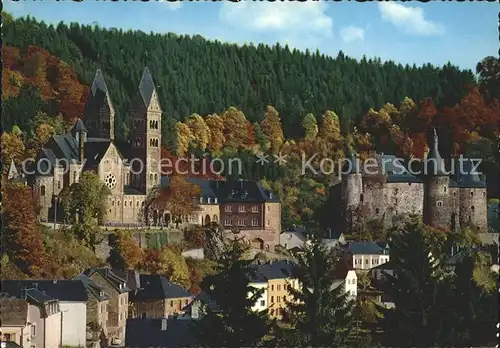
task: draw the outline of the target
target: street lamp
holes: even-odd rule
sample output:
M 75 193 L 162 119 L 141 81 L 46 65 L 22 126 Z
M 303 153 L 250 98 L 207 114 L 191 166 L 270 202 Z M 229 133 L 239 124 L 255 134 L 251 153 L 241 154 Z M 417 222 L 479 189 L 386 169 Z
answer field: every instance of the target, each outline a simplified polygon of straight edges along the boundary
M 58 197 L 56 194 L 54 197 L 54 230 L 56 230 L 56 223 L 57 213 Z

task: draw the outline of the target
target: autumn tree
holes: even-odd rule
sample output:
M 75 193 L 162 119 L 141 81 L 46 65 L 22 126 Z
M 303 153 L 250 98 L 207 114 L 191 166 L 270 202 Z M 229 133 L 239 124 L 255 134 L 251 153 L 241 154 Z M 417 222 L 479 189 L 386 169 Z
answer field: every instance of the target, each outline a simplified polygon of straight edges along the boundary
M 171 247 L 165 246 L 160 253 L 159 258 L 159 268 L 156 273 L 162 275 L 166 276 L 170 281 L 183 287 L 188 290 L 191 286 L 189 269 L 184 258 L 179 251 L 172 249 Z
M 189 128 L 191 132 L 192 136 L 192 140 L 193 147 L 202 150 L 200 151 L 205 151 L 209 142 L 211 136 L 210 129 L 203 118 L 199 115 L 195 113 L 188 117 L 185 123 Z
M 31 188 L 16 184 L 6 183 L 3 188 L 3 214 L 5 230 L 4 231 L 4 249 L 7 253 L 11 261 L 17 265 L 27 273 L 33 276 L 39 276 L 43 274 L 48 260 L 43 242 L 43 235 L 36 222 L 35 203 L 32 195 Z
M 188 182 L 182 176 L 176 175 L 172 175 L 169 179 L 170 181 L 168 186 L 155 188 L 151 193 L 146 204 L 146 213 L 149 218 L 151 208 L 169 211 L 175 219 L 180 220 L 185 216 L 190 215 L 194 209 L 196 209 L 198 205 L 195 198 L 200 196 L 200 189 L 198 185 Z
M 267 106 L 264 118 L 260 124 L 262 130 L 269 140 L 270 141 L 271 149 L 274 152 L 278 151 L 284 141 L 284 137 L 280 119 L 278 111 L 272 106 Z
M 208 149 L 213 152 L 217 152 L 221 150 L 224 145 L 225 141 L 224 132 L 224 124 L 223 120 L 218 114 L 213 114 L 206 117 L 205 122 L 209 129 L 210 138 L 208 144 Z
M 248 122 L 243 112 L 234 107 L 230 107 L 223 113 L 222 117 L 224 125 L 224 134 L 226 141 L 226 146 L 236 149 L 244 146 L 248 141 Z
M 194 139 L 194 137 L 189 126 L 181 122 L 175 124 L 177 144 L 176 147 L 176 152 L 177 156 L 181 157 L 186 156 L 189 150 L 190 145 Z
M 112 238 L 110 255 L 108 261 L 112 267 L 124 270 L 131 269 L 136 269 L 143 261 L 143 252 L 136 241 L 134 239 L 129 231 L 120 230 L 114 235 L 109 236 Z
M 318 127 L 316 117 L 312 114 L 310 113 L 305 116 L 303 121 L 302 124 L 302 128 L 303 126 L 305 133 L 305 137 L 304 135 L 305 140 L 311 140 L 315 139 L 318 133 Z
M 13 159 L 16 165 L 20 164 L 23 159 L 25 151 L 25 147 L 20 135 L 17 135 L 13 133 L 4 133 L 1 135 L 2 141 L 2 148 L 3 162 L 10 164 Z

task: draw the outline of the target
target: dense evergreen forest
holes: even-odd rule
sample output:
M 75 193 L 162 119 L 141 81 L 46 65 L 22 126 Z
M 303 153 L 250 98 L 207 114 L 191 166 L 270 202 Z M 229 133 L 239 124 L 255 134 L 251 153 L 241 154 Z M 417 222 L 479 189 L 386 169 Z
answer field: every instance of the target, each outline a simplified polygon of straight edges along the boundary
M 411 66 L 371 59 L 354 60 L 340 52 L 335 59 L 316 52 L 302 52 L 278 45 L 239 46 L 206 40 L 200 36 L 182 36 L 171 33 L 157 34 L 70 24 L 47 25 L 32 18 L 13 19 L 10 15 L 4 13 L 3 34 L 4 44 L 18 48 L 22 57 L 32 45 L 46 50 L 73 68 L 81 84 L 90 85 L 97 69 L 103 70 L 117 114 L 117 137 L 126 137 L 129 122 L 128 115 L 130 98 L 136 93 L 143 68 L 147 65 L 153 74 L 164 113 L 163 127 L 165 144 L 169 142 L 175 121 L 183 120 L 193 113 L 204 115 L 223 112 L 228 106 L 234 106 L 243 112 L 251 123 L 263 120 L 266 106 L 271 104 L 280 113 L 286 138 L 298 138 L 304 135 L 300 125 L 305 115 L 311 113 L 317 117 L 327 110 L 335 110 L 339 116 L 343 132 L 347 131 L 371 108 L 380 108 L 386 103 L 399 105 L 406 96 L 417 101 L 431 96 L 438 107 L 455 105 L 466 92 L 466 85 L 475 84 L 474 74 L 449 64 L 440 68 L 428 64 L 421 67 Z M 8 121 L 4 125 L 9 132 L 13 124 L 22 125 L 29 121 L 19 114 L 7 116 Z M 22 91 L 20 99 L 33 100 L 31 91 Z

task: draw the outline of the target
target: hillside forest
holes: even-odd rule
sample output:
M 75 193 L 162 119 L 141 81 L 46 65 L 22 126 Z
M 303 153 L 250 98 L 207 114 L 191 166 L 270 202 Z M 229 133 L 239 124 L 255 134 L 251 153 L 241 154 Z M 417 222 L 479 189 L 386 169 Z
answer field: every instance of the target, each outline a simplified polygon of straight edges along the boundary
M 319 154 L 318 158 L 341 159 L 356 151 L 363 159 L 375 152 L 392 153 L 404 158 L 423 157 L 428 148 L 428 135 L 435 127 L 440 135 L 440 152 L 445 158 L 462 154 L 483 159 L 483 169 L 488 179 L 489 197 L 498 197 L 498 142 L 500 118 L 499 58 L 485 57 L 477 66 L 477 75 L 449 64 L 439 67 L 428 64 L 418 67 L 365 58 L 357 60 L 340 53 L 334 58 L 315 52 L 300 52 L 289 47 L 257 45 L 237 46 L 206 40 L 199 36 L 184 36 L 171 33 L 159 34 L 68 24 L 48 25 L 31 17 L 15 19 L 3 12 L 3 64 L 2 87 L 4 133 L 2 139 L 4 163 L 18 162 L 35 154 L 52 135 L 69 129 L 77 117 L 82 117 L 90 85 L 97 69 L 102 69 L 116 111 L 117 137 L 126 141 L 131 127 L 129 117 L 130 101 L 137 92 L 142 70 L 147 66 L 152 73 L 163 110 L 162 128 L 164 156 L 178 157 L 193 154 L 207 158 L 220 157 L 226 160 L 237 155 L 243 160 L 243 173 L 239 178 L 260 180 L 264 186 L 274 190 L 283 201 L 283 226 L 299 223 L 323 226 L 332 225 L 331 189 L 338 180 L 337 175 L 300 175 L 301 156 Z M 288 155 L 286 166 L 255 164 L 255 153 L 282 154 Z M 224 172 L 225 177 L 235 176 Z

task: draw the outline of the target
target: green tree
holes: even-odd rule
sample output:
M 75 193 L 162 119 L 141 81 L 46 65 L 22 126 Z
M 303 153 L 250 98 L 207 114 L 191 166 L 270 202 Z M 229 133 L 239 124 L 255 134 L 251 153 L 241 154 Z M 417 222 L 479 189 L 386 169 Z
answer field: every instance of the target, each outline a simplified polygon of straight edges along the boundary
M 304 128 L 305 134 L 304 138 L 307 140 L 311 140 L 315 139 L 318 133 L 318 127 L 316 118 L 313 114 L 309 113 L 305 117 L 302 123 L 302 127 Z
M 264 290 L 253 288 L 250 284 L 250 280 L 254 272 L 249 261 L 242 260 L 248 248 L 244 247 L 240 240 L 234 239 L 224 245 L 223 250 L 217 261 L 216 275 L 205 278 L 201 286 L 202 290 L 218 305 L 217 311 L 206 307 L 206 313 L 196 326 L 199 341 L 203 347 L 224 347 L 237 348 L 241 347 L 258 346 L 270 329 L 270 324 L 266 312 L 253 312 L 252 308 Z
M 341 266 L 329 251 L 319 240 L 315 240 L 310 248 L 303 254 L 299 256 L 295 275 L 298 279 L 301 289 L 290 289 L 293 300 L 288 303 L 291 321 L 294 325 L 294 329 L 284 333 L 283 337 L 278 340 L 287 345 L 314 346 L 312 347 L 327 346 L 341 347 L 345 345 L 353 326 L 353 301 L 349 300 L 342 286 L 334 287 L 334 283 L 336 268 Z

